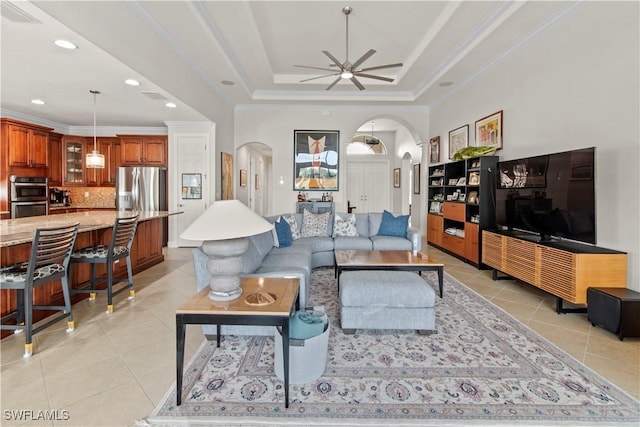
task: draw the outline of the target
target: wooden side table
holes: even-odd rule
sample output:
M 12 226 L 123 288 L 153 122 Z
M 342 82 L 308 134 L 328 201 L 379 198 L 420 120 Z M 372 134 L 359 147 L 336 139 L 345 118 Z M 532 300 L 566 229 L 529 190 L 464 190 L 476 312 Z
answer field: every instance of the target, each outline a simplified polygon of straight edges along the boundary
M 598 325 L 617 335 L 621 341 L 626 337 L 640 337 L 640 293 L 624 288 L 588 288 L 587 293 L 587 307 L 588 319 L 593 326 Z
M 290 279 L 270 278 L 243 278 L 241 281 L 242 295 L 233 301 L 213 301 L 208 298 L 209 286 L 204 289 L 181 306 L 176 311 L 176 342 L 177 388 L 176 393 L 177 405 L 181 405 L 185 338 L 186 324 L 217 324 L 217 347 L 220 347 L 220 325 L 247 325 L 278 326 L 282 327 L 283 358 L 285 401 L 285 408 L 289 408 L 289 320 L 294 312 L 299 290 L 299 280 L 294 278 Z M 266 292 L 276 300 L 270 304 L 260 305 L 251 305 L 246 302 L 246 298 L 258 292 Z

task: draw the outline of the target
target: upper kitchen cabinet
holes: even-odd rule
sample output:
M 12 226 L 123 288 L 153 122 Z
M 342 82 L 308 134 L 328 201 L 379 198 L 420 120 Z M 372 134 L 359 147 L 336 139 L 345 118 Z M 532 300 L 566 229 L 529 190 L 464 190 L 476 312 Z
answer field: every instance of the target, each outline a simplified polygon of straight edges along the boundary
M 53 129 L 9 119 L 2 119 L 1 123 L 3 144 L 7 144 L 9 148 L 8 153 L 8 164 L 9 168 L 33 168 L 46 169 L 48 166 L 48 153 L 49 133 Z M 21 174 L 19 170 L 9 171 Z
M 106 187 L 115 185 L 116 168 L 121 165 L 120 159 L 121 153 L 120 143 L 118 137 L 98 137 L 96 145 L 98 152 L 104 156 L 105 160 L 105 167 L 100 169 L 92 168 L 85 168 L 85 185 L 92 186 L 104 186 Z M 86 144 L 87 150 L 93 150 L 93 138 L 86 138 Z
M 61 186 L 63 181 L 62 157 L 63 157 L 62 142 L 63 134 L 53 133 L 53 132 L 49 134 L 49 146 L 48 155 L 49 159 L 48 164 L 49 177 L 48 186 Z
M 85 185 L 84 176 L 85 137 L 67 136 L 63 136 L 63 185 Z
M 121 152 L 121 160 L 123 166 L 167 166 L 167 136 L 120 136 Z

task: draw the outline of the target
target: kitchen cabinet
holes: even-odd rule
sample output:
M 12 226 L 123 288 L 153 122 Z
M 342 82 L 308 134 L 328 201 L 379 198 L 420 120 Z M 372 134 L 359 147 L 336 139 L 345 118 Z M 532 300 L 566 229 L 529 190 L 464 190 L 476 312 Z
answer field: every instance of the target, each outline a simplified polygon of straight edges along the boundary
M 63 135 L 56 133 L 50 133 L 49 136 L 48 162 L 49 178 L 48 184 L 50 187 L 61 186 L 63 181 L 63 176 L 62 159 L 63 155 L 62 142 Z
M 99 153 L 103 155 L 105 159 L 105 167 L 101 169 L 91 168 L 85 168 L 85 185 L 90 186 L 114 186 L 116 169 L 120 164 L 120 150 L 119 139 L 115 137 L 97 137 L 96 146 Z M 93 138 L 87 138 L 86 143 L 87 150 L 93 150 Z
M 2 119 L 2 125 L 3 143 L 7 144 L 9 148 L 8 153 L 8 164 L 9 168 L 37 168 L 46 169 L 48 166 L 48 155 L 49 133 L 53 129 L 7 119 Z
M 63 185 L 85 185 L 84 176 L 85 137 L 65 136 L 63 138 Z
M 167 136 L 120 136 L 121 152 L 121 160 L 123 166 L 166 166 L 167 162 Z

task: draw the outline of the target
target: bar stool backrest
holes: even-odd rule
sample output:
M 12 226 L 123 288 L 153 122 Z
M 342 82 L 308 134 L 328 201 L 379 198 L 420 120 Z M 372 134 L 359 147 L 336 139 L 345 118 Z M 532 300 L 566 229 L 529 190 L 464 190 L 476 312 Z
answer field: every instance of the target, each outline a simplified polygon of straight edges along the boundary
M 125 247 L 130 251 L 135 234 L 139 217 L 139 214 L 133 217 L 121 218 L 117 218 L 114 227 L 109 248 L 109 254 L 113 254 L 113 249 L 120 246 Z
M 67 270 L 80 223 L 76 223 L 69 226 L 50 228 L 38 228 L 35 233 L 28 265 L 27 270 L 27 277 L 32 277 L 36 269 L 45 265 L 54 264 L 60 264 Z

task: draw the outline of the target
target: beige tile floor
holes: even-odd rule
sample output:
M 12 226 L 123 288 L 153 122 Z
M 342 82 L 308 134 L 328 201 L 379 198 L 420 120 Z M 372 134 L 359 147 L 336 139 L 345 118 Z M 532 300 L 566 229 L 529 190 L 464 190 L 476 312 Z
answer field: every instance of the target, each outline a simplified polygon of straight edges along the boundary
M 165 249 L 165 262 L 135 276 L 136 299 L 128 302 L 124 294 L 115 298 L 115 312 L 111 315 L 105 314 L 105 300 L 99 296 L 95 302 L 84 301 L 74 305 L 75 331 L 67 336 L 64 320 L 34 336 L 34 355 L 29 359 L 22 359 L 24 340 L 22 335 L 10 336 L 0 342 L 1 392 L 0 425 L 75 426 L 127 426 L 148 415 L 160 401 L 175 379 L 175 308 L 195 293 L 194 276 L 189 249 Z M 445 270 L 526 324 L 552 342 L 635 397 L 640 398 L 640 339 L 633 338 L 620 342 L 617 337 L 600 328 L 592 328 L 584 314 L 556 315 L 555 299 L 533 287 L 513 281 L 492 282 L 490 272 L 480 270 L 429 247 L 428 252 L 439 257 L 445 264 Z M 46 410 L 64 420 L 52 421 L 18 421 L 11 419 L 12 411 L 31 410 L 33 417 Z M 185 359 L 189 360 L 203 340 L 199 326 L 188 326 Z

